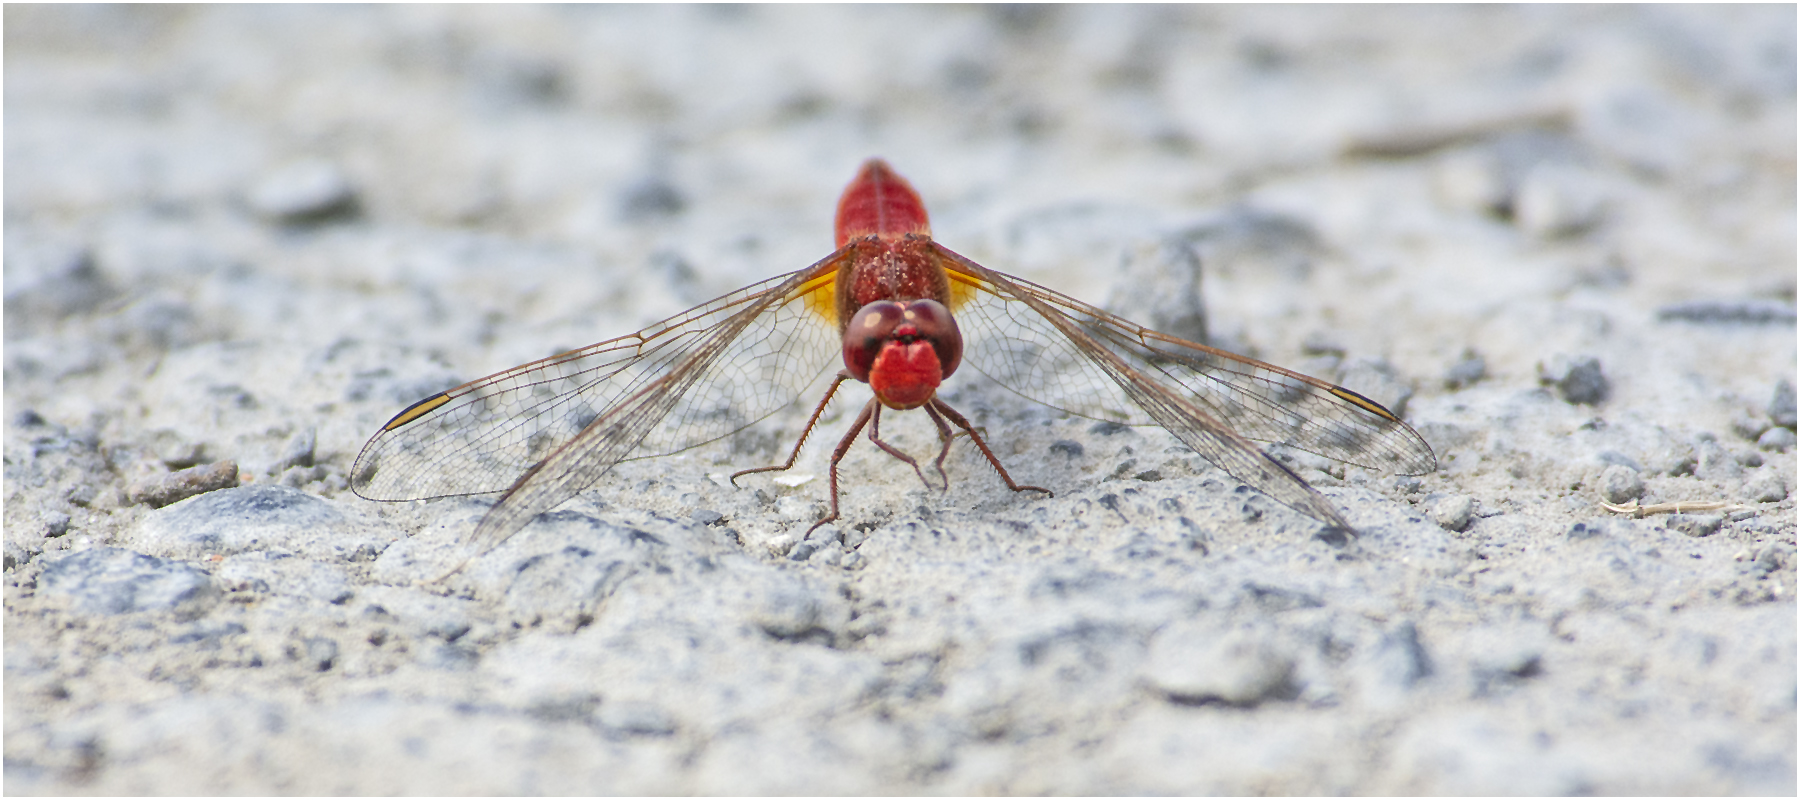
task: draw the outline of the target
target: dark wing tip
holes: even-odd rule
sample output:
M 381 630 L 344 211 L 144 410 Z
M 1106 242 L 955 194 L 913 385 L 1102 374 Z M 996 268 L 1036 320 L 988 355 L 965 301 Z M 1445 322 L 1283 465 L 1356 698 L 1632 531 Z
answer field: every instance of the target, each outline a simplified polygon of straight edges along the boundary
M 417 420 L 446 403 L 451 399 L 447 392 L 441 392 L 416 402 L 401 411 L 382 427 L 382 432 L 391 431 Z

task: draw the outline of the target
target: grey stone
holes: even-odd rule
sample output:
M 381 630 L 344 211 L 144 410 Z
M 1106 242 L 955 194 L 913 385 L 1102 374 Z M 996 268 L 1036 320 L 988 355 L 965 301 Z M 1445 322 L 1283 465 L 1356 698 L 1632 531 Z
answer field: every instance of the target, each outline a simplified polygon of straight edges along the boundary
M 1432 172 L 1434 194 L 1438 201 L 1452 209 L 1487 214 L 1498 213 L 1511 203 L 1511 188 L 1499 159 L 1488 149 L 1474 150 L 1460 150 L 1446 155 L 1435 163 Z
M 690 519 L 704 526 L 710 526 L 718 524 L 724 520 L 724 515 L 716 510 L 708 509 L 699 509 L 690 514 Z
M 1695 474 L 1703 479 L 1718 481 L 1729 481 L 1737 479 L 1743 473 L 1743 465 L 1714 435 L 1704 432 L 1696 436 L 1694 452 L 1697 458 Z
M 1146 327 L 1182 339 L 1203 344 L 1208 342 L 1206 306 L 1202 294 L 1202 261 L 1195 247 L 1181 237 L 1169 237 L 1156 244 L 1124 252 L 1105 308 Z
M 271 475 L 278 475 L 291 467 L 313 467 L 316 442 L 316 427 L 306 426 L 288 439 L 284 446 L 281 454 L 266 472 Z
M 1410 621 L 1403 621 L 1383 635 L 1373 654 L 1367 668 L 1378 685 L 1393 689 L 1410 689 L 1436 672 L 1433 661 L 1419 634 L 1416 625 Z
M 337 505 L 287 487 L 265 484 L 253 484 L 199 495 L 155 511 L 141 522 L 131 541 L 148 552 L 171 557 L 198 559 L 210 554 L 228 555 L 259 550 L 277 550 L 328 560 L 347 560 L 363 546 L 383 547 L 398 536 L 388 525 L 347 515 Z
M 127 489 L 127 497 L 132 502 L 159 508 L 202 494 L 237 486 L 239 481 L 239 468 L 235 461 L 226 460 L 203 466 L 194 467 L 165 475 L 150 477 L 130 485 Z
M 51 538 L 63 536 L 69 531 L 72 520 L 71 516 L 65 512 L 55 511 L 45 512 L 41 518 L 45 536 Z
M 1559 355 L 1539 365 L 1539 380 L 1541 384 L 1554 387 L 1562 399 L 1572 404 L 1593 405 L 1605 401 L 1610 391 L 1610 385 L 1603 372 L 1599 360 L 1591 356 L 1580 356 L 1572 357 Z
M 246 200 L 251 210 L 263 218 L 280 223 L 299 223 L 316 221 L 351 212 L 356 204 L 356 191 L 337 164 L 321 159 L 307 159 L 280 168 L 261 180 L 248 192 Z
M 1723 517 L 1719 515 L 1672 514 L 1665 521 L 1665 527 L 1691 537 L 1699 538 L 1713 535 L 1719 531 L 1723 522 Z
M 331 669 L 337 658 L 339 651 L 339 646 L 335 640 L 325 637 L 309 637 L 304 640 L 298 657 L 317 671 L 323 672 Z
M 667 218 L 679 215 L 687 206 L 686 200 L 673 184 L 660 178 L 649 178 L 629 186 L 622 194 L 619 201 L 621 218 L 630 221 L 642 221 Z
M 1606 208 L 1605 193 L 1597 179 L 1585 170 L 1564 164 L 1544 163 L 1530 170 L 1519 185 L 1513 203 L 1514 221 L 1525 231 L 1541 238 L 1572 236 L 1587 231 L 1603 219 Z
M 1787 452 L 1795 448 L 1796 442 L 1796 431 L 1783 427 L 1772 427 L 1760 435 L 1757 440 L 1757 448 L 1764 450 L 1783 452 Z
M 1474 499 L 1467 495 L 1454 495 L 1439 499 L 1431 505 L 1430 514 L 1434 522 L 1446 530 L 1460 532 L 1467 529 L 1473 518 L 1475 507 Z
M 1178 703 L 1220 703 L 1237 706 L 1251 706 L 1292 693 L 1293 657 L 1271 641 L 1271 633 L 1265 630 L 1225 629 L 1203 622 L 1184 621 L 1173 623 L 1158 632 L 1152 640 L 1142 670 L 1142 678 L 1151 688 Z
M 1792 383 L 1784 379 L 1777 382 L 1767 409 L 1767 414 L 1774 425 L 1793 430 L 1796 426 L 1796 392 Z
M 1575 523 L 1566 531 L 1566 538 L 1572 541 L 1581 541 L 1605 536 L 1609 524 L 1606 520 L 1598 519 L 1594 519 Z
M 1486 377 L 1487 369 L 1485 358 L 1471 349 L 1466 349 L 1459 359 L 1446 370 L 1443 379 L 1445 389 L 1456 390 L 1472 386 Z
M 597 724 L 604 730 L 615 735 L 631 737 L 658 737 L 672 735 L 678 728 L 673 716 L 667 709 L 655 703 L 628 700 L 601 704 L 596 717 Z
M 204 613 L 218 595 L 210 576 L 204 571 L 190 565 L 117 548 L 103 547 L 78 552 L 46 564 L 41 581 L 42 591 L 48 595 L 66 598 L 74 610 L 87 614 L 112 615 L 150 611 L 174 611 L 183 618 L 192 618 Z
M 1624 466 L 1613 465 L 1608 467 L 1601 473 L 1599 490 L 1601 497 L 1611 504 L 1623 504 L 1642 497 L 1644 490 L 1643 480 L 1637 471 Z
M 779 639 L 798 640 L 821 638 L 829 641 L 834 639 L 849 619 L 848 610 L 837 597 L 822 594 L 798 582 L 771 586 L 748 611 L 751 622 L 768 635 Z
M 1744 440 L 1755 441 L 1770 427 L 1769 420 L 1740 413 L 1733 418 L 1731 426 L 1733 433 Z
M 1754 558 L 1753 563 L 1757 570 L 1766 574 L 1784 569 L 1792 565 L 1796 549 L 1793 545 L 1786 542 L 1777 541 L 1768 543 L 1761 548 Z
M 1785 500 L 1789 493 L 1785 480 L 1778 472 L 1764 471 L 1751 478 L 1743 487 L 1743 496 L 1755 502 L 1773 503 Z

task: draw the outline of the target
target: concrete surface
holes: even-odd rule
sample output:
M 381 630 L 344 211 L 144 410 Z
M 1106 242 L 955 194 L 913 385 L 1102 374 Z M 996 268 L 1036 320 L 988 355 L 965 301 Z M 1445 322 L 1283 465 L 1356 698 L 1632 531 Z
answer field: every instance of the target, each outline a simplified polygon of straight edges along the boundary
M 9 794 L 912 793 L 1791 794 L 1795 793 L 1795 20 L 1793 6 L 1437 8 L 9 7 L 5 8 L 5 791 Z M 857 402 L 841 401 L 786 483 L 755 475 L 736 490 L 713 477 L 783 457 L 808 407 L 725 443 L 619 470 L 447 582 L 419 588 L 488 501 L 374 504 L 351 495 L 344 476 L 363 441 L 405 404 L 462 381 L 641 326 L 826 254 L 836 194 L 870 155 L 884 156 L 922 191 L 941 242 L 994 268 L 1345 385 L 1397 407 L 1435 447 L 1442 469 L 1413 480 L 1292 457 L 1363 534 L 1345 545 L 1318 540 L 1319 524 L 1246 490 L 1156 429 L 1118 429 L 1060 415 L 958 374 L 945 395 L 986 430 L 1015 476 L 1057 496 L 1010 495 L 966 442 L 953 451 L 943 494 L 864 442 L 846 460 L 843 523 L 801 540 L 824 506 L 824 461 Z M 933 447 L 928 421 L 903 413 L 883 431 L 913 453 Z M 1634 517 L 1602 504 L 1722 503 Z

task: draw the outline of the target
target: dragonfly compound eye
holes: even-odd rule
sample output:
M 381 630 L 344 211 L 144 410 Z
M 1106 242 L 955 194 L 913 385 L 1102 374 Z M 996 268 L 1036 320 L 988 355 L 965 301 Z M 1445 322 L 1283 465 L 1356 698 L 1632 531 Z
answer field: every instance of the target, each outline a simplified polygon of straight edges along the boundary
M 847 369 L 854 378 L 868 383 L 872 368 L 884 345 L 904 318 L 904 307 L 899 303 L 891 301 L 877 301 L 863 306 L 852 318 L 843 335 L 843 356 Z

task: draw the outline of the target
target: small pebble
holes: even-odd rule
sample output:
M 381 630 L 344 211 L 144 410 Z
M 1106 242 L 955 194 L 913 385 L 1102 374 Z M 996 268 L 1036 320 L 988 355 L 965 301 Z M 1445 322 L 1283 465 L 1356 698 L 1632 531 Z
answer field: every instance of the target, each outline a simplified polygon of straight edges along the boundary
M 1771 427 L 1768 420 L 1740 413 L 1732 421 L 1731 426 L 1734 433 L 1744 440 L 1757 441 L 1762 434 Z
M 70 503 L 77 506 L 87 507 L 94 501 L 98 494 L 96 487 L 83 481 L 70 487 L 66 491 L 64 497 Z
M 1685 535 L 1696 538 L 1701 538 L 1715 534 L 1720 530 L 1723 522 L 1723 517 L 1718 515 L 1672 514 L 1665 520 L 1665 528 L 1677 531 Z
M 1455 495 L 1440 499 L 1433 504 L 1430 510 L 1430 514 L 1435 523 L 1444 529 L 1456 532 L 1467 530 L 1473 518 L 1475 506 L 1473 499 L 1467 495 Z
M 276 482 L 280 485 L 292 488 L 299 489 L 310 483 L 323 479 L 327 473 L 323 466 L 302 467 L 296 466 L 287 469 L 281 473 Z
M 1607 466 L 1600 477 L 1600 494 L 1608 503 L 1623 504 L 1642 497 L 1644 490 L 1644 484 L 1638 472 L 1627 467 L 1618 465 Z
M 1486 363 L 1484 358 L 1471 349 L 1465 349 L 1461 357 L 1445 371 L 1443 382 L 1445 389 L 1456 390 L 1473 385 L 1486 377 Z
M 1558 355 L 1546 363 L 1539 363 L 1539 384 L 1555 387 L 1563 400 L 1572 404 L 1593 405 L 1605 400 L 1609 392 L 1609 383 L 1603 373 L 1598 359 L 1591 356 L 1569 357 Z
M 1146 683 L 1173 701 L 1186 704 L 1215 702 L 1236 706 L 1249 706 L 1281 696 L 1289 690 L 1295 665 L 1293 658 L 1270 641 L 1266 633 L 1248 630 L 1219 631 L 1213 628 L 1189 623 L 1175 623 L 1158 633 L 1150 645 L 1143 674 Z
M 270 174 L 252 188 L 246 199 L 250 208 L 258 215 L 271 221 L 290 224 L 316 221 L 353 211 L 357 194 L 348 179 L 337 165 L 321 159 L 310 159 L 286 166 Z
M 279 474 L 292 467 L 311 467 L 314 463 L 314 453 L 316 445 L 316 428 L 309 426 L 292 435 L 285 444 L 281 455 L 268 471 L 272 475 Z
M 1600 537 L 1606 534 L 1606 521 L 1596 519 L 1573 524 L 1566 533 L 1566 538 L 1573 541 L 1580 541 Z
M 1514 221 L 1522 229 L 1542 239 L 1575 235 L 1591 228 L 1601 220 L 1606 209 L 1603 189 L 1597 180 L 1583 170 L 1562 164 L 1543 164 L 1532 169 L 1523 179 L 1514 199 Z
M 1754 563 L 1759 571 L 1766 573 L 1773 572 L 1780 570 L 1791 564 L 1795 553 L 1795 547 L 1785 542 L 1771 542 L 1763 547 L 1754 559 Z
M 648 178 L 627 188 L 620 197 L 619 204 L 621 218 L 628 221 L 642 221 L 667 218 L 680 214 L 686 207 L 686 200 L 672 184 L 660 178 Z
M 1438 201 L 1449 208 L 1486 214 L 1498 213 L 1510 201 L 1510 189 L 1501 163 L 1490 151 L 1456 151 L 1437 161 L 1432 172 L 1434 193 Z
M 711 509 L 698 509 L 691 514 L 690 518 L 694 521 L 704 526 L 711 526 L 723 521 L 724 517 L 722 513 Z
M 1782 380 L 1777 383 L 1767 410 L 1767 414 L 1774 425 L 1787 428 L 1791 430 L 1796 427 L 1796 394 L 1794 385 L 1786 380 Z
M 1202 265 L 1195 243 L 1182 236 L 1170 236 L 1157 242 L 1126 249 L 1123 253 L 1105 309 L 1137 321 L 1154 330 L 1194 342 L 1205 343 L 1208 339 L 1206 305 L 1201 295 Z
M 1743 466 L 1712 434 L 1704 432 L 1696 437 L 1695 453 L 1698 460 L 1695 474 L 1704 479 L 1724 481 L 1735 480 L 1741 476 Z
M 1390 691 L 1411 689 L 1436 672 L 1433 660 L 1419 635 L 1416 625 L 1410 621 L 1402 621 L 1384 635 L 1362 668 L 1373 689 Z
M 1109 421 L 1101 421 L 1094 424 L 1088 428 L 1088 432 L 1098 434 L 1104 436 L 1110 436 L 1130 430 L 1130 426 L 1125 425 L 1121 423 Z
M 154 508 L 160 508 L 188 498 L 213 491 L 237 486 L 239 478 L 238 465 L 233 461 L 227 460 L 151 478 L 131 485 L 126 491 L 130 502 L 148 505 Z
M 51 538 L 59 537 L 68 533 L 72 520 L 71 516 L 63 512 L 53 511 L 44 514 L 41 518 L 44 526 L 44 536 Z
M 1794 449 L 1796 442 L 1796 434 L 1793 430 L 1782 427 L 1773 427 L 1763 433 L 1757 440 L 1758 449 L 1785 452 Z
M 1744 496 L 1753 501 L 1770 503 L 1783 501 L 1788 497 L 1789 491 L 1784 480 L 1779 474 L 1771 472 L 1763 472 L 1747 482 L 1744 488 Z
M 304 660 L 315 669 L 321 672 L 328 671 L 333 665 L 338 655 L 339 647 L 334 640 L 324 637 L 311 637 L 304 640 Z
M 1050 452 L 1072 459 L 1081 457 L 1084 453 L 1084 447 L 1078 442 L 1072 440 L 1064 439 L 1052 443 L 1049 448 Z
M 668 736 L 677 730 L 676 722 L 670 713 L 660 706 L 642 701 L 608 701 L 601 704 L 598 715 L 598 723 L 606 731 L 623 736 Z

